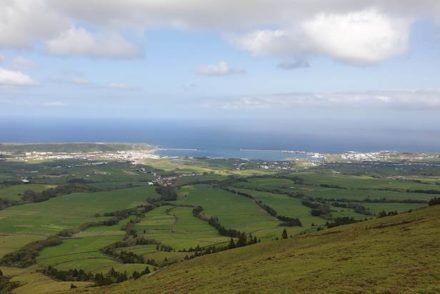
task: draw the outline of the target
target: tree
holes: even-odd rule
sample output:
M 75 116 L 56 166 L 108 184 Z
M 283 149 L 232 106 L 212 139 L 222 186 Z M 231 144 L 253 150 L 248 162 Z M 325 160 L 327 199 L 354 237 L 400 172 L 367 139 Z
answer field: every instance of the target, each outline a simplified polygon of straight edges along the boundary
M 233 249 L 231 248 L 235 248 L 235 243 L 232 237 L 231 236 L 230 241 L 228 247 L 228 248 Z
M 246 246 L 247 244 L 247 238 L 245 233 L 241 233 L 239 236 L 238 240 L 236 244 L 237 248 L 238 247 Z
M 150 272 L 150 270 L 148 266 L 143 270 L 142 274 L 149 274 Z
M 288 235 L 286 229 L 284 229 L 282 233 L 282 239 L 287 239 L 288 237 Z
M 440 205 L 440 198 L 434 198 L 429 201 L 429 206 Z
M 387 216 L 387 215 L 386 211 L 381 211 L 378 216 L 380 218 Z
M 141 276 L 140 273 L 139 273 L 136 271 L 134 271 L 132 275 L 133 279 L 137 279 Z

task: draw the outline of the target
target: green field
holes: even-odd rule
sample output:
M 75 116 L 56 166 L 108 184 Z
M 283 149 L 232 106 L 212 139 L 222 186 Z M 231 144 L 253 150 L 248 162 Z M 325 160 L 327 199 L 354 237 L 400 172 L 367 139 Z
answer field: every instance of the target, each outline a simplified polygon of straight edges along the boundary
M 40 192 L 47 189 L 54 187 L 53 185 L 37 184 L 25 184 L 21 185 L 17 185 L 6 187 L 0 187 L 0 198 L 3 199 L 15 200 L 19 200 L 23 197 L 23 192 L 30 190 L 34 191 L 35 192 Z
M 197 218 L 192 215 L 192 207 L 187 207 L 162 206 L 146 214 L 140 223 L 136 224 L 136 228 L 139 234 L 143 235 L 148 239 L 153 239 L 170 246 L 177 250 L 182 249 L 194 248 L 198 245 L 202 247 L 228 243 L 229 239 L 219 235 L 215 229 L 208 225 L 208 223 Z
M 306 235 L 291 240 L 273 241 L 210 255 L 174 265 L 154 275 L 112 286 L 104 289 L 112 293 L 154 293 L 158 292 L 199 293 L 206 293 L 215 289 L 216 293 L 364 293 L 440 293 L 440 237 L 440 206 L 405 214 L 374 220 Z M 83 291 L 89 293 L 100 293 L 101 289 Z
M 27 258 L 26 268 L 0 267 L 13 280 L 21 283 L 16 293 L 46 293 L 69 291 L 71 281 L 59 281 L 43 274 L 42 270 L 50 266 L 60 271 L 79 269 L 93 273 L 106 273 L 112 268 L 122 273 L 140 272 L 147 267 L 155 273 L 109 288 L 86 288 L 98 280 L 89 276 L 87 282 L 73 281 L 80 291 L 152 293 L 160 292 L 177 293 L 200 292 L 248 293 L 289 292 L 294 289 L 301 293 L 309 289 L 316 292 L 364 293 L 367 286 L 373 287 L 372 293 L 402 293 L 414 285 L 415 293 L 434 293 L 437 276 L 430 271 L 437 270 L 438 250 L 438 207 L 425 209 L 430 199 L 438 197 L 440 168 L 430 167 L 430 175 L 425 177 L 423 165 L 417 169 L 412 165 L 395 167 L 387 163 L 375 164 L 335 164 L 299 166 L 294 170 L 266 170 L 259 167 L 263 162 L 235 159 L 165 158 L 145 160 L 144 164 L 112 161 L 62 160 L 34 163 L 2 161 L 0 167 L 0 198 L 7 199 L 0 208 L 0 257 L 2 261 L 35 253 L 35 258 Z M 19 200 L 26 189 L 40 192 L 51 187 L 63 188 L 70 185 L 93 192 L 62 194 L 28 203 Z M 71 233 L 56 237 L 62 244 L 31 250 L 29 243 L 52 237 L 67 229 L 73 229 Z M 256 245 L 242 244 L 243 248 L 230 249 L 237 246 L 240 234 L 236 231 L 256 236 L 262 242 Z M 302 226 L 283 227 L 282 216 L 300 219 Z M 376 218 L 380 212 L 409 211 L 413 212 L 390 217 Z M 331 223 L 339 221 L 353 222 L 370 219 L 360 223 L 328 229 Z M 411 281 L 416 269 L 427 272 L 427 276 Z M 290 240 L 280 240 L 284 228 Z M 23 178 L 32 179 L 30 184 L 20 184 Z M 295 161 L 282 166 L 297 166 Z M 212 248 L 225 251 L 212 253 Z M 217 218 L 219 223 L 213 223 L 211 217 Z M 231 235 L 236 243 L 230 245 Z M 399 279 L 406 283 L 396 284 Z
M 271 238 L 279 235 L 282 229 L 279 226 L 279 222 L 274 218 L 269 215 L 252 200 L 229 192 L 206 185 L 196 185 L 192 186 L 187 186 L 182 189 L 181 197 L 177 201 L 178 204 L 198 206 L 199 205 L 203 207 L 206 214 L 219 218 L 221 224 L 227 228 L 235 229 L 244 232 L 253 234 L 260 238 Z
M 352 177 L 348 177 L 345 181 L 340 179 L 342 176 L 337 177 L 338 181 L 334 184 L 329 180 L 329 176 L 325 176 L 325 180 L 319 180 L 319 175 L 314 175 L 312 183 L 309 178 L 309 183 L 295 183 L 289 179 L 267 178 L 252 178 L 247 180 L 247 182 L 239 182 L 234 185 L 237 187 L 251 189 L 264 189 L 268 190 L 275 189 L 285 192 L 293 192 L 302 193 L 307 196 L 315 198 L 334 199 L 341 199 L 361 201 L 367 199 L 386 199 L 390 200 L 401 201 L 410 199 L 422 201 L 427 201 L 433 197 L 431 194 L 406 192 L 406 190 L 399 191 L 379 190 L 382 189 L 402 189 L 401 181 L 394 180 L 386 186 L 380 187 L 381 186 L 372 187 L 355 177 L 354 183 Z M 408 184 L 404 186 L 412 190 L 417 189 L 421 189 L 417 186 L 412 186 Z M 437 186 L 431 185 L 425 185 L 424 190 L 434 189 Z M 324 185 L 329 184 L 341 187 L 340 188 L 324 187 L 319 185 Z M 304 174 L 298 174 L 301 179 Z M 365 181 L 380 181 L 369 179 Z M 355 184 L 360 184 L 359 188 Z
M 125 233 L 121 227 L 129 221 L 125 220 L 113 226 L 99 226 L 91 228 L 81 232 L 66 240 L 60 245 L 52 247 L 48 247 L 41 251 L 37 259 L 37 263 L 44 266 L 52 266 L 60 270 L 66 270 L 74 268 L 78 269 L 82 269 L 88 272 L 105 272 L 112 267 L 121 271 L 126 271 L 130 273 L 134 270 L 142 271 L 146 266 L 143 264 L 123 264 L 104 254 L 99 250 L 111 244 L 122 240 Z
M 102 220 L 97 214 L 133 207 L 144 203 L 149 199 L 157 197 L 153 187 L 140 187 L 106 192 L 86 193 L 79 193 L 57 197 L 41 203 L 33 203 L 16 206 L 0 211 L 0 234 L 11 236 L 6 243 L 0 242 L 0 252 L 19 248 L 30 242 L 24 238 L 15 239 L 13 235 L 23 236 L 30 235 L 32 240 L 43 239 L 65 229 L 75 228 L 84 223 L 94 222 Z
M 38 271 L 39 268 L 36 266 L 32 266 L 24 269 L 19 268 L 1 267 L 0 268 L 6 276 L 12 277 L 11 281 L 16 282 L 20 284 L 19 288 L 14 289 L 13 293 L 18 294 L 26 294 L 31 293 L 35 294 L 58 293 L 62 293 L 70 290 L 72 282 L 68 281 L 57 281 L 45 275 Z M 74 282 L 73 284 L 79 288 L 88 287 L 94 284 L 90 282 Z
M 279 215 L 286 216 L 294 218 L 299 218 L 303 225 L 303 226 L 308 227 L 313 224 L 317 225 L 325 223 L 324 219 L 319 217 L 315 217 L 310 214 L 310 208 L 307 207 L 301 204 L 301 200 L 299 199 L 290 197 L 283 194 L 276 194 L 274 193 L 257 191 L 245 189 L 236 189 L 239 191 L 244 192 L 251 195 L 256 199 L 261 201 L 276 210 Z
M 359 176 L 359 175 L 336 174 L 322 173 L 305 173 L 303 172 L 296 175 L 304 180 L 304 184 L 318 185 L 321 184 L 328 184 L 340 186 L 345 188 L 360 189 L 386 189 L 388 188 L 401 190 L 414 189 L 434 189 L 438 188 L 438 185 L 432 184 L 423 184 L 414 182 L 399 180 L 395 178 L 391 177 L 379 178 L 366 175 Z
M 351 208 L 344 208 L 333 206 L 334 202 L 350 205 L 356 203 L 365 207 L 373 215 L 380 213 L 382 211 L 407 211 L 407 210 L 426 206 L 428 201 L 436 195 L 422 192 L 425 191 L 437 191 L 439 186 L 435 183 L 422 184 L 418 182 L 411 181 L 396 177 L 384 177 L 380 178 L 366 175 L 361 176 L 357 175 L 350 175 L 334 173 L 301 172 L 290 175 L 285 175 L 284 178 L 267 178 L 253 177 L 249 178 L 245 181 L 239 181 L 234 184 L 235 187 L 256 193 L 277 194 L 282 193 L 296 197 L 299 199 L 313 199 L 313 201 L 322 203 L 329 206 L 331 210 L 331 217 L 352 217 L 356 219 L 363 219 L 370 216 L 356 212 Z M 266 199 L 265 202 L 270 202 L 275 206 L 274 200 Z M 412 191 L 420 191 L 417 193 Z
M 44 236 L 40 235 L 35 235 L 30 233 L 28 234 L 24 234 L 14 233 L 6 234 L 0 233 L 0 257 L 4 256 L 4 255 L 12 252 L 15 251 L 23 246 L 28 243 L 44 239 Z
M 188 253 L 176 251 L 167 252 L 165 251 L 160 251 L 156 249 L 156 245 L 139 245 L 135 246 L 125 247 L 118 250 L 119 251 L 125 250 L 143 256 L 147 260 L 152 259 L 160 266 L 165 266 L 171 263 L 183 261 L 185 257 Z
M 402 203 L 364 203 L 362 204 L 373 212 L 377 214 L 381 212 L 382 211 L 388 211 L 386 212 L 394 211 L 403 212 L 419 208 L 426 206 L 427 205 L 422 204 Z
M 246 182 L 239 182 L 235 185 L 238 187 L 248 188 L 252 189 L 265 188 L 267 189 L 272 188 L 276 189 L 287 188 L 292 188 L 297 185 L 291 180 L 283 178 L 282 178 L 263 177 L 265 178 L 251 178 L 246 180 Z

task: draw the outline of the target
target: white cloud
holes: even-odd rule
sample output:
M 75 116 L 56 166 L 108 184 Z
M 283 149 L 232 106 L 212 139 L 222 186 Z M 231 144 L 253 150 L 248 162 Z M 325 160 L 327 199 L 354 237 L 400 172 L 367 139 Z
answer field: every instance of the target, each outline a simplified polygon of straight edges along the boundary
M 30 77 L 22 72 L 0 68 L 0 87 L 14 87 L 31 86 L 36 84 L 36 82 Z
M 338 60 L 351 63 L 373 63 L 382 61 L 405 51 L 412 21 L 417 19 L 428 18 L 437 23 L 440 18 L 440 1 L 436 0 L 358 0 L 315 0 L 311 1 L 297 0 L 170 0 L 164 1 L 152 0 L 3 0 L 0 3 L 0 47 L 32 47 L 49 41 L 48 51 L 55 54 L 115 57 L 130 57 L 139 55 L 139 49 L 122 37 L 126 31 L 142 32 L 151 28 L 164 28 L 202 30 L 208 30 L 228 34 L 232 33 L 239 34 L 235 44 L 255 54 L 263 54 L 296 56 L 300 54 L 329 56 Z M 95 34 L 83 28 L 92 28 Z M 109 50 L 104 50 L 105 45 L 109 45 Z M 82 28 L 68 28 L 76 25 Z M 102 43 L 100 48 L 96 45 Z
M 237 68 L 233 68 L 223 61 L 221 61 L 216 64 L 202 65 L 197 68 L 196 71 L 197 74 L 209 76 L 223 76 L 235 74 L 241 74 L 245 73 L 245 70 Z
M 372 9 L 344 14 L 332 14 L 322 13 L 310 20 L 302 23 L 301 27 L 305 38 L 310 44 L 312 50 L 322 54 L 326 54 L 340 60 L 357 63 L 374 63 L 382 61 L 401 53 L 407 49 L 409 36 L 410 21 L 401 18 L 391 17 Z
M 368 10 L 339 14 L 320 13 L 312 18 L 303 21 L 291 29 L 281 30 L 260 30 L 241 36 L 235 36 L 231 38 L 232 42 L 241 48 L 250 52 L 255 55 L 271 55 L 284 56 L 325 55 L 341 61 L 364 64 L 380 62 L 405 51 L 408 45 L 410 21 L 402 18 L 390 17 L 373 9 Z
M 279 94 L 260 96 L 249 96 L 234 98 L 225 98 L 207 102 L 204 103 L 205 107 L 212 108 L 220 108 L 240 111 L 243 110 L 262 110 L 274 109 L 287 111 L 302 108 L 335 108 L 339 109 L 344 108 L 359 108 L 405 110 L 440 110 L 440 91 L 433 90 L 431 91 L 419 91 L 379 91 L 357 92 L 325 93 L 293 93 Z
M 47 1 L 43 0 L 2 0 L 0 6 L 0 47 L 7 48 L 17 48 L 32 47 L 35 42 L 39 42 L 46 39 L 55 36 L 61 30 L 65 29 L 68 25 L 67 17 L 57 12 L 51 7 L 47 5 Z
M 77 55 L 97 57 L 110 57 L 125 58 L 138 57 L 142 55 L 142 50 L 120 36 L 112 33 L 104 34 L 99 33 L 94 34 L 82 28 L 71 27 L 70 29 L 64 32 L 57 38 L 47 42 L 47 49 L 50 53 L 58 55 Z
M 155 0 L 109 0 L 105 1 L 99 0 L 49 0 L 50 5 L 59 11 L 74 18 L 91 23 L 107 26 L 162 26 L 201 29 L 214 29 L 224 31 L 246 30 L 256 28 L 285 27 L 293 22 L 310 18 L 320 13 L 342 14 L 373 8 L 392 14 L 406 16 L 429 16 L 436 20 L 440 14 L 440 4 L 438 0 L 361 0 L 264 0 L 243 0 L 239 1 L 233 0 L 169 0 L 165 1 Z

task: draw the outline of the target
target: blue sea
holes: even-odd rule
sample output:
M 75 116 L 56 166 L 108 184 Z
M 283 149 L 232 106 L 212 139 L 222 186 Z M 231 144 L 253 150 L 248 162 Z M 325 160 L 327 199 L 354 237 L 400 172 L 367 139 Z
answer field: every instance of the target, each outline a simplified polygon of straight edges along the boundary
M 217 158 L 241 158 L 271 160 L 282 160 L 293 155 L 282 150 L 298 150 L 310 152 L 333 153 L 352 151 L 371 151 L 390 150 L 416 152 L 440 152 L 440 133 L 431 131 L 427 133 L 419 132 L 408 132 L 401 130 L 368 129 L 338 132 L 326 130 L 308 130 L 306 126 L 291 125 L 283 126 L 263 127 L 244 122 L 223 122 L 152 120 L 71 120 L 66 119 L 52 120 L 44 120 L 0 119 L 0 142 L 31 143 L 66 142 L 121 142 L 144 143 L 155 145 L 161 148 L 159 154 L 165 156 L 191 156 Z M 308 156 L 298 154 L 294 156 Z
M 273 161 L 278 161 L 285 160 L 289 158 L 306 159 L 310 159 L 314 160 L 313 153 L 299 152 L 294 152 L 286 150 L 264 150 L 242 149 L 231 149 L 227 148 L 223 149 L 191 149 L 169 148 L 163 148 L 165 149 L 160 149 L 155 153 L 161 156 L 168 157 L 195 157 L 218 158 L 230 158 L 251 159 Z

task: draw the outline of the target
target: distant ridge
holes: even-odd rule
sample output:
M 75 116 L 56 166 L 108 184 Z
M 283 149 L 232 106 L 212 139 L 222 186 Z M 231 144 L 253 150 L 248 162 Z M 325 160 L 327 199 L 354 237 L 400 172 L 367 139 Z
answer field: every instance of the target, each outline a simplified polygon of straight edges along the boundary
M 137 150 L 150 150 L 155 148 L 155 146 L 143 143 L 104 143 L 100 142 L 90 143 L 83 142 L 65 143 L 59 142 L 61 143 L 0 143 L 0 151 L 7 152 L 33 152 L 31 151 L 40 152 L 95 152 L 99 151 L 106 152 L 116 151 Z

